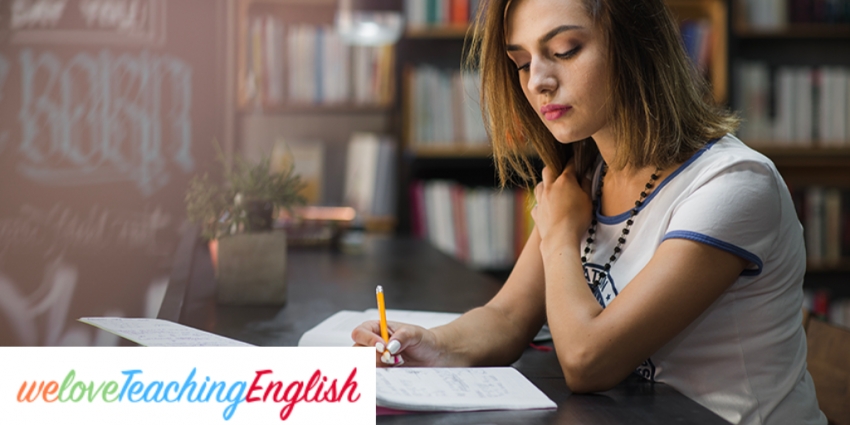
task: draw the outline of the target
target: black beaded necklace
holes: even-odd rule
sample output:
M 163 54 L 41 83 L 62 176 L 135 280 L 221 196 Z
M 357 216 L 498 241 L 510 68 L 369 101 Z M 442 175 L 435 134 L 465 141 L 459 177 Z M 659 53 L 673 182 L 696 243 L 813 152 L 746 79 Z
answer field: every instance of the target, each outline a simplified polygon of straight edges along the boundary
M 626 225 L 618 238 L 618 242 L 614 249 L 613 253 L 609 258 L 608 262 L 603 266 L 604 270 L 596 275 L 591 285 L 593 289 L 597 288 L 606 277 L 611 267 L 618 258 L 622 252 L 622 247 L 626 241 L 626 237 L 629 233 L 635 218 L 649 193 L 653 188 L 659 176 L 660 167 L 656 169 L 652 174 L 649 181 L 641 192 L 640 197 L 635 203 L 635 207 L 630 210 L 629 217 L 626 221 Z M 589 254 L 591 253 L 598 222 L 595 216 L 595 212 L 599 211 L 602 193 L 602 189 L 604 178 L 607 172 L 607 164 L 603 163 L 600 177 L 595 199 L 593 201 L 594 217 L 588 230 L 589 236 L 586 240 L 586 244 L 584 249 L 584 253 L 581 259 L 583 266 L 586 266 Z

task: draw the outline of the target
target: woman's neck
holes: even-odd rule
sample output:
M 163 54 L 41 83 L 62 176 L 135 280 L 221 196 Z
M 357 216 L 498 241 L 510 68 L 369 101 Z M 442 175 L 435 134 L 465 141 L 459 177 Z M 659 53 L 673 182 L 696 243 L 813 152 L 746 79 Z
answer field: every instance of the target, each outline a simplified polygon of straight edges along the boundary
M 649 177 L 656 168 L 655 166 L 649 166 L 638 168 L 634 167 L 627 163 L 623 168 L 619 169 L 608 168 L 606 178 L 619 183 L 626 185 L 632 180 L 644 180 Z M 606 128 L 601 130 L 592 136 L 605 163 L 609 165 L 615 163 L 618 143 L 610 130 Z

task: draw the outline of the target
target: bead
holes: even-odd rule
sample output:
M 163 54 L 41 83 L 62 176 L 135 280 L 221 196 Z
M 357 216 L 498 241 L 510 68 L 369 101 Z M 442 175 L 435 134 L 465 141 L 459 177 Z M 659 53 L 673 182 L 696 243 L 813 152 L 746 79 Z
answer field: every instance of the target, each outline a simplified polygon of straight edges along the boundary
M 615 262 L 623 250 L 622 246 L 626 243 L 625 235 L 630 234 L 630 228 L 634 223 L 633 219 L 638 213 L 646 199 L 649 195 L 648 191 L 654 187 L 654 183 L 659 177 L 660 168 L 656 168 L 655 172 L 651 176 L 651 180 L 645 184 L 645 190 L 641 191 L 639 200 L 635 201 L 635 207 L 630 210 L 630 215 L 626 222 L 626 227 L 622 229 L 622 235 L 617 239 L 618 243 L 614 248 L 614 253 L 609 257 L 609 261 L 604 266 L 604 271 L 599 273 L 591 285 L 595 286 L 599 286 L 601 279 L 604 279 L 611 267 L 611 263 Z M 607 164 L 603 163 L 601 168 L 596 195 L 596 199 L 593 200 L 594 209 L 598 210 L 600 203 L 604 181 L 608 168 Z M 596 232 L 596 227 L 598 220 L 594 217 L 588 230 L 590 237 L 587 238 L 587 245 L 584 250 L 584 256 L 581 257 L 582 263 L 586 264 L 587 260 L 586 255 L 592 251 L 590 246 L 593 242 L 593 238 Z

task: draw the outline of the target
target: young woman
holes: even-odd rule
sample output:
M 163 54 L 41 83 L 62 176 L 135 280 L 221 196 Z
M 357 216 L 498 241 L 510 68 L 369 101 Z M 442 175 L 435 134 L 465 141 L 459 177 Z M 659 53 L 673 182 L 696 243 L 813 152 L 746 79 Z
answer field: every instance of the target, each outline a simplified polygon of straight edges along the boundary
M 567 384 L 575 393 L 610 389 L 632 372 L 670 385 L 735 424 L 826 424 L 817 404 L 813 384 L 806 370 L 806 344 L 801 315 L 805 255 L 801 228 L 786 186 L 771 162 L 729 134 L 737 125 L 736 118 L 705 101 L 708 92 L 695 76 L 680 43 L 675 22 L 662 0 L 489 0 L 474 43 L 482 78 L 482 102 L 502 183 L 514 177 L 532 179 L 532 168 L 523 154 L 531 143 L 546 165 L 536 189 L 535 228 L 503 289 L 487 305 L 470 311 L 448 325 L 428 330 L 411 325 L 391 324 L 390 350 L 394 356 L 383 362 L 408 366 L 504 365 L 516 360 L 544 322 L 548 322 Z M 383 347 L 376 322 L 366 322 L 351 333 L 357 345 Z M 573 159 L 565 161 L 567 148 L 574 151 Z

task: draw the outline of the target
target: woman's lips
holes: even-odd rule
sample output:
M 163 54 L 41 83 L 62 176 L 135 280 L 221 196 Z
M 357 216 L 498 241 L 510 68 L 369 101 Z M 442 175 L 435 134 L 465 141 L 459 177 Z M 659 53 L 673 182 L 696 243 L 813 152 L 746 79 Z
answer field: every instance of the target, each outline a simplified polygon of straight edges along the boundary
M 541 107 L 541 112 L 545 119 L 551 121 L 559 118 L 572 108 L 566 105 L 549 104 Z

